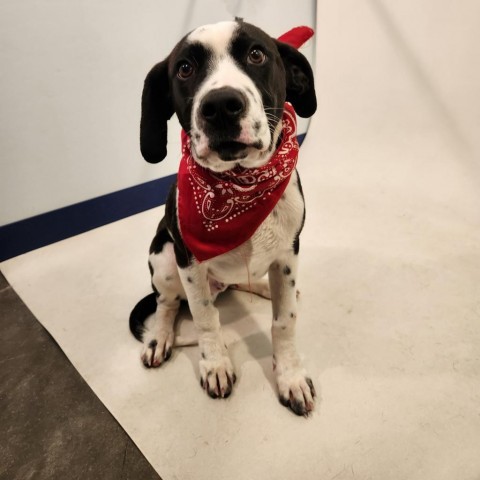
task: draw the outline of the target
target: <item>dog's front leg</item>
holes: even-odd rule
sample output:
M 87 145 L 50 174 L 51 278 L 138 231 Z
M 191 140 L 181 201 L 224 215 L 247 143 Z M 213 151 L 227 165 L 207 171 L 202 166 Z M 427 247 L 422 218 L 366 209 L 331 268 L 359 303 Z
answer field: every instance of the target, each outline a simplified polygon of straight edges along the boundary
M 201 357 L 199 364 L 200 370 L 200 384 L 212 398 L 225 398 L 230 395 L 236 378 L 221 332 L 218 309 L 214 305 L 206 268 L 203 264 L 195 263 L 184 269 L 179 268 L 180 277 L 185 290 L 195 326 L 198 332 Z
M 274 370 L 277 382 L 280 402 L 298 415 L 306 415 L 314 409 L 315 390 L 312 382 L 303 367 L 295 345 L 295 329 L 297 317 L 297 292 L 296 288 L 297 256 L 292 253 L 273 263 L 269 270 L 269 274 L 273 311 L 272 331 L 273 359 Z

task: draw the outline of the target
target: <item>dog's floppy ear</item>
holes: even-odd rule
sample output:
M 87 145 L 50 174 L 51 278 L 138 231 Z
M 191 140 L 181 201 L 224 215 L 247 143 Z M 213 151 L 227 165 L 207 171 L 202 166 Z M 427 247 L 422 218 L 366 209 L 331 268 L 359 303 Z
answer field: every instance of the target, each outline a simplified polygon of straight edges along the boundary
M 147 162 L 152 163 L 157 163 L 161 161 L 166 157 L 167 151 L 166 147 L 167 143 L 167 122 L 174 113 L 173 103 L 171 97 L 168 75 L 168 56 L 165 60 L 155 65 L 150 71 L 145 79 L 142 97 L 142 108 L 140 128 L 140 145 L 142 155 Z
M 279 52 L 283 61 L 286 73 L 286 100 L 292 104 L 297 114 L 304 118 L 310 117 L 315 113 L 317 105 L 314 85 L 314 81 L 312 69 L 307 59 L 295 48 L 285 43 L 275 40 Z

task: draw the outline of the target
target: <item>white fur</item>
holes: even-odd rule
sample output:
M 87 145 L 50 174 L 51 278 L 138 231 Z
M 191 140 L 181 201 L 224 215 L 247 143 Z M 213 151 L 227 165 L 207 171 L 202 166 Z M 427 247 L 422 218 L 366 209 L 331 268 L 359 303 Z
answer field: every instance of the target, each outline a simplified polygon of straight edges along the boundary
M 225 53 L 229 43 L 238 24 L 234 21 L 225 21 L 199 27 L 191 32 L 187 37 L 187 41 L 201 43 L 208 46 L 213 49 L 218 56 L 220 56 Z
M 295 171 L 291 177 L 283 197 L 250 239 L 236 249 L 204 262 L 207 266 L 210 277 L 226 284 L 248 283 L 248 281 L 261 279 L 268 271 L 270 266 L 278 257 L 281 252 L 291 251 L 292 247 L 292 240 L 300 228 L 303 211 L 303 200 L 297 187 L 298 175 Z

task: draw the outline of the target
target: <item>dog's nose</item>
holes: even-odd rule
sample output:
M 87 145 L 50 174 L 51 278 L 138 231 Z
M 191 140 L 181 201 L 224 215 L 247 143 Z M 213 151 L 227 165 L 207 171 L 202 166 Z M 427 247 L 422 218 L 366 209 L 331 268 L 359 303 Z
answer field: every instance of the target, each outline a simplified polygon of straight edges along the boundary
M 227 122 L 238 119 L 246 112 L 246 97 L 239 91 L 230 87 L 224 87 L 209 92 L 203 99 L 200 106 L 200 114 L 203 119 L 208 122 L 215 125 L 220 125 Z

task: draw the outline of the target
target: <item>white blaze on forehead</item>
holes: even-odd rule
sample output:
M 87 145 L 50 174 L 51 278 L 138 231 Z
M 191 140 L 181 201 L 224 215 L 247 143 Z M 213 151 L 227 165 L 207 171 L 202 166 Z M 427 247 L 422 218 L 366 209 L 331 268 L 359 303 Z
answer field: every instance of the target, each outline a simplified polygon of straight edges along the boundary
M 261 98 L 255 85 L 251 78 L 242 70 L 239 67 L 230 56 L 225 56 L 216 62 L 211 70 L 210 75 L 206 78 L 198 92 L 198 97 L 201 98 L 207 92 L 215 88 L 230 87 L 237 89 L 245 93 L 248 87 L 251 92 L 256 90 L 257 98 L 261 103 Z
M 189 42 L 198 42 L 212 49 L 217 55 L 221 55 L 225 53 L 231 41 L 233 33 L 238 26 L 238 23 L 234 21 L 226 21 L 203 26 L 196 29 L 188 35 L 187 40 Z

